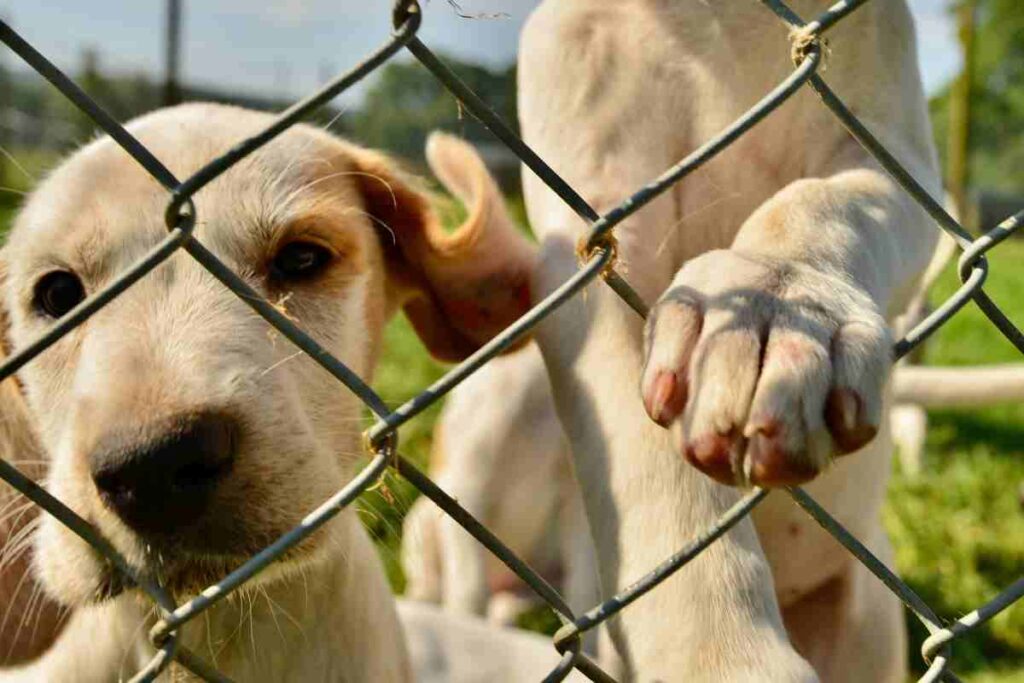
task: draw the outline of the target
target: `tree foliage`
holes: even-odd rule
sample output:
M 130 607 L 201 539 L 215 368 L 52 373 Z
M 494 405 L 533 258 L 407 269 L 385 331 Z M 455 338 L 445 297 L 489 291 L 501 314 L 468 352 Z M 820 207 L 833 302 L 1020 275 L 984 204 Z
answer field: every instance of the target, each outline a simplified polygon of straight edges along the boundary
M 388 151 L 411 160 L 422 159 L 425 140 L 430 130 L 441 129 L 456 133 L 476 143 L 492 141 L 493 137 L 480 123 L 463 110 L 457 99 L 449 93 L 439 81 L 416 61 L 391 61 L 381 70 L 367 93 L 362 107 L 349 120 L 349 128 L 356 139 L 363 144 Z M 444 56 L 445 63 L 506 121 L 514 124 L 516 118 L 514 66 L 498 71 Z
M 975 48 L 976 58 L 972 100 L 971 144 L 970 163 L 972 186 L 1017 193 L 1024 191 L 1024 13 L 1019 0 L 977 0 L 978 9 Z M 931 100 L 931 109 L 938 144 L 944 159 L 948 133 L 948 106 L 950 89 L 947 85 Z

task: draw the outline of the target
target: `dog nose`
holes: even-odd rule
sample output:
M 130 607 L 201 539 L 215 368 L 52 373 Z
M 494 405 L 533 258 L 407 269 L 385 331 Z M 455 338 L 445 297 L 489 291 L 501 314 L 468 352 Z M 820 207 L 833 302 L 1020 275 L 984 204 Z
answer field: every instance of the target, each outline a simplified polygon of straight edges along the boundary
M 168 425 L 156 430 L 146 428 L 148 439 L 127 439 L 120 435 L 112 435 L 101 444 L 91 460 L 91 474 L 102 501 L 128 525 L 141 533 L 169 533 L 195 521 L 202 515 L 215 489 L 231 470 L 234 459 L 238 428 L 232 419 L 217 415 L 201 415 L 173 419 Z

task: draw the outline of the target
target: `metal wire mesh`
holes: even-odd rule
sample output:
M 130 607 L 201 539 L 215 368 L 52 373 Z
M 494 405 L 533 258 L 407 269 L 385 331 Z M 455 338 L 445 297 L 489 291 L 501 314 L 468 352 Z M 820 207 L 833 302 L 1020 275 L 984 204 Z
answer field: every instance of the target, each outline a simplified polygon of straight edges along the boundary
M 823 34 L 868 0 L 841 0 L 807 23 L 780 0 L 759 0 L 791 29 L 792 51 L 796 67 L 790 75 L 726 129 L 603 216 L 599 214 L 539 157 L 477 96 L 416 37 L 422 15 L 416 0 L 397 0 L 392 11 L 394 33 L 374 54 L 280 114 L 265 130 L 241 142 L 185 180 L 179 180 L 116 121 L 41 54 L 1 21 L 0 40 L 90 117 L 167 190 L 166 237 L 114 281 L 79 304 L 34 342 L 14 352 L 0 366 L 2 382 L 181 248 L 185 250 L 222 283 L 363 401 L 378 420 L 365 435 L 373 459 L 341 490 L 306 517 L 302 522 L 220 581 L 178 606 L 160 584 L 133 569 L 105 539 L 88 523 L 7 462 L 0 459 L 0 477 L 88 542 L 158 605 L 160 617 L 149 635 L 158 653 L 131 680 L 152 681 L 174 660 L 205 681 L 228 680 L 208 663 L 177 643 L 179 628 L 234 591 L 356 499 L 390 467 L 440 507 L 521 578 L 554 611 L 563 624 L 552 642 L 563 658 L 544 680 L 561 681 L 574 667 L 595 682 L 613 680 L 581 651 L 581 635 L 628 607 L 697 556 L 764 500 L 769 491 L 754 489 L 709 528 L 697 532 L 692 541 L 631 586 L 582 615 L 576 615 L 554 589 L 477 520 L 396 451 L 398 429 L 516 341 L 600 276 L 642 317 L 648 308 L 614 268 L 614 227 L 737 140 L 800 89 L 809 86 L 851 134 L 957 243 L 962 252 L 959 262 L 960 289 L 894 346 L 898 358 L 918 345 L 971 300 L 1023 354 L 1024 336 L 981 289 L 988 273 L 987 252 L 1021 227 L 1024 211 L 974 239 L 909 174 L 820 78 Z M 194 194 L 241 160 L 404 50 L 412 54 L 476 117 L 591 226 L 582 251 L 585 259 L 577 273 L 503 332 L 410 401 L 392 411 L 366 383 L 277 310 L 190 235 L 195 223 Z M 931 633 L 921 646 L 921 656 L 930 667 L 920 681 L 958 680 L 948 667 L 952 643 L 1024 597 L 1023 578 L 977 609 L 947 625 L 902 581 L 799 487 L 786 493 L 889 588 Z

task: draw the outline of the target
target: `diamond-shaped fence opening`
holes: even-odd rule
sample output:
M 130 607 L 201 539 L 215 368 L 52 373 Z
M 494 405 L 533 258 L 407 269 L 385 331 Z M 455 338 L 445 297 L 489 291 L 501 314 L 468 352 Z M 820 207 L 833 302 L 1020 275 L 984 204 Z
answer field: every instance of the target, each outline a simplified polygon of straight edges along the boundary
M 372 460 L 344 487 L 292 529 L 221 580 L 182 605 L 175 604 L 159 582 L 138 572 L 88 523 L 6 461 L 0 460 L 0 477 L 93 546 L 158 605 L 160 618 L 149 634 L 158 654 L 131 680 L 152 681 L 174 660 L 205 681 L 227 680 L 214 667 L 178 643 L 177 629 L 234 591 L 352 502 L 390 467 L 440 507 L 521 578 L 554 611 L 563 624 L 552 642 L 563 658 L 544 680 L 561 681 L 574 667 L 595 682 L 613 680 L 581 651 L 581 635 L 623 610 L 687 564 L 763 501 L 769 491 L 756 489 L 746 494 L 709 529 L 700 530 L 691 542 L 620 593 L 583 614 L 575 615 L 558 593 L 468 512 L 397 452 L 397 430 L 531 330 L 542 319 L 600 277 L 640 316 L 646 316 L 647 306 L 614 269 L 614 227 L 721 152 L 805 86 L 811 88 L 848 131 L 960 246 L 960 289 L 894 346 L 896 358 L 918 345 L 971 300 L 1023 354 L 1024 336 L 988 297 L 982 287 L 989 270 L 985 254 L 1020 228 L 1024 212 L 1011 217 L 974 239 L 915 180 L 830 89 L 821 76 L 823 34 L 868 0 L 841 0 L 810 22 L 803 21 L 781 0 L 758 0 L 791 29 L 791 45 L 779 45 L 792 53 L 796 65 L 792 73 L 726 129 L 604 215 L 599 215 L 416 37 L 422 15 L 416 0 L 398 0 L 391 11 L 395 30 L 387 41 L 364 61 L 277 116 L 263 131 L 245 140 L 186 179 L 179 180 L 117 122 L 40 53 L 1 21 L 0 40 L 93 120 L 167 190 L 166 237 L 114 281 L 79 304 L 36 341 L 12 353 L 0 366 L 2 382 L 182 248 L 224 285 L 364 402 L 377 419 L 365 436 Z M 196 220 L 192 196 L 228 169 L 404 50 L 412 54 L 479 120 L 591 227 L 581 246 L 581 266 L 573 276 L 506 330 L 407 403 L 392 411 L 366 383 L 277 310 L 190 235 Z M 900 598 L 930 632 L 920 651 L 929 668 L 920 681 L 958 680 L 948 667 L 951 643 L 1024 597 L 1023 578 L 986 603 L 947 626 L 913 591 L 799 487 L 785 492 Z

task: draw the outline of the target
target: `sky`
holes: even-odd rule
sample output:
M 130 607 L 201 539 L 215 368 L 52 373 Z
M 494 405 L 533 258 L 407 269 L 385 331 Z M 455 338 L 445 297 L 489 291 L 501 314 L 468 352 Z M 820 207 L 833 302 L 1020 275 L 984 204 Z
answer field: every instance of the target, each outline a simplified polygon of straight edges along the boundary
M 329 75 L 344 70 L 385 41 L 390 31 L 390 0 L 182 0 L 184 7 L 182 75 L 185 82 L 293 98 L 311 91 Z M 72 74 L 76 72 L 84 50 L 91 47 L 99 50 L 101 68 L 115 72 L 160 74 L 163 50 L 162 35 L 165 8 L 163 0 L 0 0 L 0 15 L 47 57 Z M 496 67 L 514 61 L 520 27 L 538 0 L 458 0 L 457 5 L 468 18 L 460 17 L 448 0 L 422 0 L 425 20 L 419 37 L 433 49 Z M 918 48 L 926 90 L 933 91 L 948 81 L 960 68 L 953 23 L 945 8 L 950 0 L 908 0 L 918 25 Z M 9 54 L 2 57 L 9 63 L 17 58 Z M 359 98 L 358 90 L 348 98 Z

